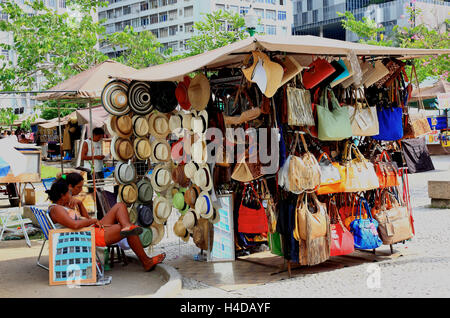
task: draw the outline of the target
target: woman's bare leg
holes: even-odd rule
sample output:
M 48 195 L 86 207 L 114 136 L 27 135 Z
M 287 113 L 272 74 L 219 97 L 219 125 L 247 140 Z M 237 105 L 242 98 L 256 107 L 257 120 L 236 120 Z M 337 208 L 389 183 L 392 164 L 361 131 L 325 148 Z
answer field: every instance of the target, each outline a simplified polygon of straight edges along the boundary
M 123 203 L 118 203 L 114 205 L 100 221 L 103 225 L 113 225 L 118 223 L 121 225 L 121 229 L 128 229 L 132 224 L 130 221 L 128 213 L 127 206 Z

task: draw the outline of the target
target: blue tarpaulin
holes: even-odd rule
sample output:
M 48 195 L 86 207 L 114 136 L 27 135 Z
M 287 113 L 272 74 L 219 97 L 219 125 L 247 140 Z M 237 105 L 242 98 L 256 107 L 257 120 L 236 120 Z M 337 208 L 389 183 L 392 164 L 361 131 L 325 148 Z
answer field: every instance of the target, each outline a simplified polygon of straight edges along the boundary
M 4 177 L 9 173 L 10 169 L 10 165 L 4 160 L 0 157 L 0 177 Z

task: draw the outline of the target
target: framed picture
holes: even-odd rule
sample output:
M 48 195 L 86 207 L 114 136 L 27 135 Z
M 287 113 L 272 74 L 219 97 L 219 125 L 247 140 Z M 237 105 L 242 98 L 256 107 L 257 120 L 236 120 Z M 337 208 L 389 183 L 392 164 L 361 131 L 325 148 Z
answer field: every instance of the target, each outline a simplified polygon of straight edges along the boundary
M 77 229 L 79 230 L 65 229 L 54 229 L 49 231 L 49 285 L 66 285 L 88 283 L 95 283 L 97 279 L 96 274 L 95 236 L 94 228 L 87 228 Z
M 214 225 L 214 237 L 212 249 L 208 256 L 208 261 L 214 262 L 227 261 L 235 261 L 235 248 L 234 239 L 233 216 L 233 198 L 232 194 L 226 194 L 224 195 L 218 195 L 217 198 L 220 203 L 220 208 L 217 210 L 220 214 L 220 221 Z

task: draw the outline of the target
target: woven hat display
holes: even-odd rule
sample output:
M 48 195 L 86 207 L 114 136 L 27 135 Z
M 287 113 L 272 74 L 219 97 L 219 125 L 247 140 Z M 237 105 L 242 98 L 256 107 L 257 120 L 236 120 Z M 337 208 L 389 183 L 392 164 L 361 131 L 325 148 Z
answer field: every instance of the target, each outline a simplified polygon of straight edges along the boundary
M 111 80 L 103 89 L 101 95 L 101 99 L 102 105 L 107 112 L 113 115 L 119 116 L 127 114 L 130 110 L 127 94 L 128 92 L 128 86 L 125 82 L 118 80 Z
M 201 164 L 199 167 L 198 171 L 196 171 L 193 180 L 193 182 L 203 190 L 205 191 L 209 191 L 212 189 L 213 183 L 213 179 L 212 181 L 210 170 L 208 165 L 206 164 Z
M 162 82 L 152 82 L 152 89 L 155 93 L 152 98 L 152 104 L 159 112 L 164 113 L 169 113 L 173 111 L 177 107 L 178 103 L 175 93 L 177 86 L 174 82 L 167 81 Z
M 195 173 L 199 170 L 200 166 L 200 165 L 193 161 L 191 161 L 184 165 L 184 170 L 186 177 L 192 180 L 194 177 Z
M 151 144 L 151 150 L 150 155 L 152 162 L 166 162 L 170 160 L 171 158 L 171 148 L 167 141 L 164 139 L 155 139 Z
M 125 162 L 119 162 L 116 166 L 114 170 L 114 176 L 116 181 L 121 184 L 127 184 L 135 182 L 137 174 L 136 175 L 136 170 L 133 164 L 129 164 Z
M 183 223 L 183 215 L 181 215 L 173 227 L 174 234 L 179 237 L 185 242 L 189 241 L 190 236 L 189 233 Z
M 200 111 L 205 109 L 210 99 L 211 93 L 210 85 L 209 81 L 205 75 L 199 72 L 191 81 L 188 90 L 188 97 L 193 109 Z
M 220 222 L 220 214 L 218 210 L 214 208 L 214 211 L 212 217 L 208 219 L 212 224 L 218 224 L 216 223 Z
M 184 196 L 185 198 L 185 202 L 193 209 L 195 208 L 195 204 L 198 197 L 202 191 L 201 190 L 197 185 L 193 184 L 187 189 Z
M 196 212 L 192 209 L 189 209 L 184 215 L 182 221 L 182 222 L 186 229 L 189 233 L 193 233 L 193 230 L 198 221 L 199 217 Z
M 149 203 L 152 201 L 153 195 L 153 188 L 149 179 L 145 177 L 138 181 L 136 185 L 138 189 L 138 201 L 142 203 Z
M 162 113 L 156 112 L 157 113 L 152 113 L 149 118 L 149 133 L 153 136 L 157 138 L 165 139 L 168 135 L 170 132 L 169 124 L 169 120 L 167 116 L 166 115 Z
M 186 132 L 186 130 L 190 130 L 191 128 L 191 124 L 192 114 L 190 113 L 186 113 L 181 111 L 172 115 L 169 120 L 169 128 L 172 134 L 173 134 L 179 138 L 184 136 Z
M 157 192 L 161 192 L 167 190 L 169 187 L 171 183 L 171 172 L 168 167 L 165 166 L 161 164 L 155 167 L 151 175 L 151 184 L 153 188 L 153 190 Z
M 203 139 L 199 139 L 191 145 L 192 160 L 197 163 L 202 164 L 202 163 L 206 163 L 208 158 L 207 147 L 206 141 Z
M 151 229 L 143 227 L 143 231 L 140 235 L 139 233 L 139 238 L 143 248 L 150 246 L 153 240 L 153 232 Z
M 151 146 L 149 140 L 146 138 L 140 137 L 135 139 L 133 144 L 134 148 L 134 151 L 137 159 L 142 160 L 147 160 L 151 155 Z
M 122 116 L 111 116 L 109 117 L 109 121 L 107 121 L 107 128 L 111 134 L 111 135 L 116 136 L 123 138 L 128 138 L 133 134 L 132 120 L 130 116 L 126 115 Z
M 194 227 L 192 236 L 194 242 L 197 247 L 203 250 L 211 250 L 213 245 L 214 232 L 212 226 L 212 225 L 208 220 L 204 219 L 199 219 L 196 226 Z
M 186 187 L 189 185 L 190 181 L 190 179 L 185 175 L 184 168 L 184 164 L 181 164 L 172 169 L 172 180 L 177 184 L 182 187 Z
M 196 201 L 195 206 L 195 212 L 203 218 L 207 218 L 208 219 L 212 217 L 214 212 L 212 202 L 210 197 L 207 191 L 204 191 L 199 194 L 199 196 Z
M 136 114 L 141 115 L 145 115 L 151 112 L 154 109 L 151 105 L 151 99 L 150 84 L 143 82 L 138 81 L 134 81 L 130 83 L 128 91 L 128 99 L 131 110 Z
M 144 228 L 150 227 L 154 220 L 153 211 L 153 205 L 151 204 L 146 205 L 142 204 L 138 204 L 136 207 L 137 217 L 137 224 Z
M 119 187 L 118 193 L 118 197 L 119 201 L 127 204 L 131 204 L 137 201 L 138 195 L 138 190 L 136 184 L 132 183 L 131 184 L 121 185 Z
M 172 144 L 171 149 L 171 157 L 173 162 L 177 164 L 185 164 L 187 161 L 188 157 L 187 148 L 184 141 L 184 138 L 180 138 L 180 139 Z
M 189 76 L 185 76 L 183 81 L 178 83 L 178 85 L 175 91 L 175 94 L 178 102 L 181 108 L 188 110 L 191 108 L 191 103 L 190 103 L 188 94 L 188 90 L 191 80 Z
M 165 230 L 164 225 L 153 222 L 153 223 L 150 227 L 150 228 L 152 231 L 152 241 L 150 245 L 153 246 L 157 244 L 163 239 L 165 232 Z
M 166 222 L 170 215 L 172 211 L 172 206 L 167 198 L 166 198 L 162 196 L 159 196 L 154 199 L 153 203 L 153 207 L 154 221 L 155 222 L 159 224 L 163 224 Z
M 125 162 L 132 158 L 134 155 L 134 150 L 132 142 L 128 139 L 120 138 L 122 137 L 114 136 L 111 142 L 111 154 L 113 158 L 119 161 L 123 161 Z
M 149 133 L 149 124 L 147 116 L 134 115 L 132 118 L 132 124 L 133 132 L 136 137 L 146 137 Z
M 197 112 L 192 112 L 191 126 L 191 130 L 195 133 L 200 134 L 206 134 L 206 133 L 208 126 L 208 115 L 205 109 L 201 111 Z
M 186 190 L 186 188 L 180 188 L 178 192 L 173 195 L 172 202 L 173 207 L 177 209 L 180 213 L 180 214 L 184 215 L 189 208 L 189 206 L 185 201 L 184 197 Z

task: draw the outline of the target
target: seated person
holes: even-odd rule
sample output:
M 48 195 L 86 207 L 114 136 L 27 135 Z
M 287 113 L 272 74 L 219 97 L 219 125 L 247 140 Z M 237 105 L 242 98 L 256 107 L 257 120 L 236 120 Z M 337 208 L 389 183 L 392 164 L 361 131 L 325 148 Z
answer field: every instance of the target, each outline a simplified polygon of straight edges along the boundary
M 126 237 L 130 247 L 138 257 L 143 265 L 144 269 L 147 271 L 153 270 L 157 264 L 162 262 L 165 257 L 165 253 L 160 254 L 151 258 L 148 257 L 142 246 L 140 239 L 138 235 L 142 232 L 142 228 L 132 224 L 129 219 L 127 207 L 124 203 L 118 203 L 100 220 L 93 218 L 80 218 L 74 210 L 67 207 L 71 203 L 72 197 L 67 182 L 63 179 L 58 179 L 52 185 L 50 189 L 46 191 L 50 199 L 54 204 L 49 207 L 50 216 L 56 226 L 61 226 L 72 229 L 79 229 L 84 227 L 95 226 L 95 242 L 96 246 L 106 246 L 118 242 Z

